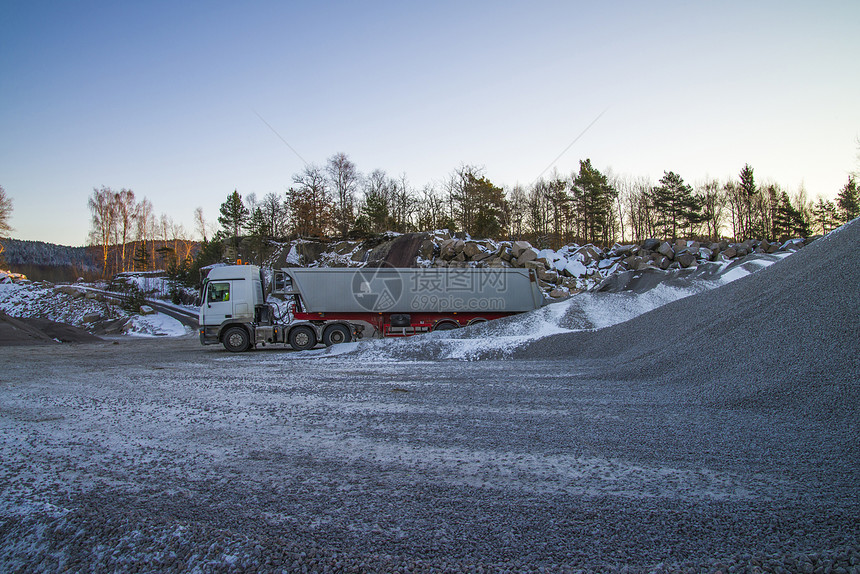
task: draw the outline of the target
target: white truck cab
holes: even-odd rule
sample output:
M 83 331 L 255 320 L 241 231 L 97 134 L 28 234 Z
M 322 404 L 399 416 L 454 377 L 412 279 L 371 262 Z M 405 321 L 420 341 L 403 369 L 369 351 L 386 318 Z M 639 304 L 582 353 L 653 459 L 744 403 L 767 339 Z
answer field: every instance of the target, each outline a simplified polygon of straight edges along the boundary
M 199 315 L 200 339 L 203 344 L 223 343 L 229 347 L 228 331 L 232 337 L 233 346 L 240 347 L 244 350 L 254 341 L 253 334 L 249 326 L 257 320 L 261 308 L 265 307 L 264 282 L 260 268 L 252 265 L 232 265 L 212 268 L 202 287 L 202 298 Z

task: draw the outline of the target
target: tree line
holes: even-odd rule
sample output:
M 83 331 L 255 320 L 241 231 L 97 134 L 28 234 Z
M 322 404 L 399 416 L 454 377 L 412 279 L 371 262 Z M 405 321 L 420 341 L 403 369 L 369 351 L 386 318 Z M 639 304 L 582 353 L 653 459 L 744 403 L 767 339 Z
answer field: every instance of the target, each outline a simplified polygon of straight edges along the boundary
M 650 237 L 673 239 L 680 237 L 715 240 L 726 237 L 739 241 L 752 238 L 771 240 L 826 232 L 858 215 L 858 193 L 854 176 L 850 177 L 834 202 L 820 199 L 814 204 L 802 188 L 792 195 L 775 183 L 757 184 L 753 168 L 745 164 L 737 178 L 726 181 L 711 179 L 692 187 L 678 174 L 668 170 L 656 184 L 646 179 L 602 173 L 587 159 L 579 161 L 579 169 L 566 176 L 556 173 L 526 186 L 500 187 L 488 179 L 483 169 L 472 165 L 461 165 L 440 182 L 415 189 L 404 175 L 392 177 L 380 168 L 363 175 L 345 153 L 331 155 L 324 166 L 308 165 L 292 176 L 292 183 L 285 194 L 269 193 L 260 200 L 253 193 L 243 198 L 236 189 L 220 207 L 218 220 L 221 226 L 218 238 L 238 242 L 239 237 L 249 237 L 260 247 L 271 239 L 300 238 L 359 238 L 387 231 L 403 232 L 448 229 L 496 239 L 527 239 L 538 246 L 555 248 L 571 242 L 609 244 L 616 241 L 641 241 Z
M 133 190 L 124 188 L 118 191 L 103 186 L 94 189 L 88 200 L 88 207 L 91 213 L 89 244 L 98 250 L 104 276 L 109 276 L 119 272 L 164 269 L 179 273 L 191 264 L 197 243 L 190 238 L 184 227 L 165 214 L 157 216 L 150 201 L 145 197 L 138 200 Z M 202 209 L 198 209 L 197 217 L 202 221 Z
M 856 177 L 850 176 L 835 200 L 810 201 L 802 187 L 791 195 L 776 183 L 757 183 L 752 166 L 744 165 L 737 177 L 722 181 L 710 179 L 693 186 L 673 171 L 666 171 L 659 181 L 601 172 L 587 159 L 579 161 L 578 169 L 565 176 L 557 172 L 526 186 L 501 187 L 490 181 L 483 168 L 463 163 L 442 180 L 416 189 L 404 174 L 393 178 L 380 168 L 363 174 L 345 153 L 336 153 L 322 166 L 309 164 L 292 176 L 287 192 L 243 196 L 235 189 L 220 206 L 217 233 L 211 235 L 201 207 L 195 209 L 194 222 L 206 263 L 219 260 L 224 242 L 231 243 L 238 254 L 240 238 L 249 238 L 256 259 L 262 259 L 271 240 L 364 238 L 387 231 L 404 232 L 446 229 L 494 239 L 527 239 L 537 246 L 557 248 L 568 243 L 593 243 L 607 245 L 617 241 L 641 242 L 650 237 L 676 239 L 680 237 L 713 240 L 728 238 L 738 241 L 753 238 L 772 240 L 823 233 L 860 215 Z M 162 268 L 189 268 L 196 245 L 184 228 L 166 215 L 156 216 L 148 199 L 137 199 L 131 189 L 95 188 L 87 203 L 92 215 L 90 244 L 98 247 L 104 273 Z

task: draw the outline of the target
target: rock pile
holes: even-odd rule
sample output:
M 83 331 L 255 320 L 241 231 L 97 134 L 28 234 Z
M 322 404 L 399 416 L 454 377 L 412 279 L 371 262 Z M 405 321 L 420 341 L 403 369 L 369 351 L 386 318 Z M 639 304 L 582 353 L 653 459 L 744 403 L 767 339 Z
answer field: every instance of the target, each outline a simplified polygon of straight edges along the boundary
M 780 243 L 772 243 L 762 240 L 749 240 L 742 243 L 717 242 L 705 243 L 680 239 L 672 243 L 651 238 L 640 244 L 615 245 L 607 249 L 591 244 L 584 245 L 570 244 L 556 250 L 535 248 L 528 241 L 498 242 L 487 240 L 460 239 L 437 234 L 420 245 L 418 263 L 422 266 L 445 267 L 514 267 L 536 269 L 541 286 L 552 298 L 561 298 L 592 287 L 610 275 L 621 271 L 653 269 L 668 270 L 694 268 L 702 263 L 740 258 L 753 253 L 774 253 L 778 251 L 796 251 L 816 238 L 795 239 Z
M 536 270 L 541 286 L 549 297 L 559 299 L 596 286 L 609 276 L 625 271 L 690 269 L 707 262 L 732 260 L 756 253 L 771 254 L 780 251 L 796 251 L 817 238 L 794 239 L 780 243 L 772 243 L 762 240 L 749 240 L 741 243 L 688 241 L 682 239 L 672 242 L 650 238 L 640 244 L 616 244 L 609 248 L 592 245 L 569 244 L 557 250 L 537 248 L 527 241 L 496 241 L 488 239 L 477 239 L 438 231 L 433 233 L 386 234 L 362 241 L 342 241 L 328 244 L 315 241 L 299 240 L 285 244 L 264 264 L 273 267 L 292 266 L 333 267 L 375 266 L 457 268 L 475 267 L 496 268 L 528 268 Z

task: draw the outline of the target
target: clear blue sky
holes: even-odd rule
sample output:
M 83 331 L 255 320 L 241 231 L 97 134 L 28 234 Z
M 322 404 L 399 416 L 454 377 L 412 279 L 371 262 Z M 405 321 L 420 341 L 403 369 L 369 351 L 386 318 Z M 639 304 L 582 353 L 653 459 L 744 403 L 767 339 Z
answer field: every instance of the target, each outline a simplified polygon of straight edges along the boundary
M 755 168 L 758 181 L 774 181 L 793 193 L 803 182 L 810 197 L 833 198 L 857 164 L 860 129 L 860 2 L 729 1 L 725 2 L 260 2 L 51 2 L 10 0 L 0 12 L 0 183 L 14 200 L 13 237 L 76 245 L 86 242 L 90 216 L 86 204 L 94 186 L 130 188 L 191 230 L 193 209 L 199 205 L 213 222 L 219 205 L 234 188 L 244 195 L 285 191 L 302 163 L 255 114 L 270 123 L 308 162 L 321 164 L 335 152 L 346 152 L 363 173 L 380 167 L 392 175 L 406 174 L 415 188 L 442 179 L 462 162 L 482 166 L 496 185 L 530 184 L 600 112 L 607 112 L 555 165 L 564 174 L 588 156 L 598 169 L 659 179 L 665 169 L 677 172 L 688 182 L 735 176 L 747 161 Z

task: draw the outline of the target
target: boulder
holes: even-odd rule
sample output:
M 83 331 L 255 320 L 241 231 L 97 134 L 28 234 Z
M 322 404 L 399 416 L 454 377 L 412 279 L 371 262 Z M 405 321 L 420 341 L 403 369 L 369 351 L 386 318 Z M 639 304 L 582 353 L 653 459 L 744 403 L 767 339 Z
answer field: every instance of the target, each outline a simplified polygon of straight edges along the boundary
M 367 256 L 369 252 L 369 248 L 363 247 L 358 249 L 354 252 L 352 257 L 352 261 L 359 262 L 365 261 Z
M 421 242 L 419 249 L 419 254 L 421 258 L 426 259 L 431 259 L 434 254 L 435 246 L 434 242 L 428 239 Z
M 444 240 L 440 246 L 440 256 L 442 259 L 449 260 L 454 258 L 457 253 L 455 247 L 458 240 L 454 239 L 448 239 Z
M 564 268 L 562 272 L 564 276 L 577 278 L 584 277 L 588 274 L 588 270 L 582 262 L 575 260 L 569 262 Z
M 699 258 L 705 261 L 709 261 L 713 260 L 714 256 L 714 252 L 710 248 L 704 247 L 699 247 L 698 252 Z
M 542 268 L 537 269 L 538 278 L 543 281 L 550 283 L 557 284 L 559 281 L 559 277 L 556 271 L 547 270 Z
M 85 296 L 85 292 L 69 285 L 62 285 L 55 288 L 54 291 L 56 293 L 60 293 L 68 295 L 75 299 L 80 298 Z
M 567 297 L 569 293 L 566 289 L 556 288 L 551 290 L 549 296 L 555 299 L 559 299 Z
M 530 247 L 523 250 L 518 254 L 515 253 L 518 262 L 520 266 L 529 261 L 533 261 L 537 259 L 537 252 L 532 248 Z
M 661 255 L 658 259 L 653 262 L 661 269 L 664 270 L 668 269 L 672 261 L 667 257 Z
M 92 323 L 98 321 L 102 319 L 102 314 L 98 313 L 85 314 L 81 319 L 82 323 Z
M 724 258 L 730 259 L 736 257 L 738 253 L 736 248 L 732 246 L 722 249 L 721 253 Z
M 661 242 L 656 239 L 646 239 L 641 246 L 643 250 L 651 251 L 655 251 L 659 247 Z
M 639 250 L 638 246 L 634 244 L 625 245 L 615 244 L 609 252 L 610 256 L 625 257 L 637 254 Z
M 142 315 L 152 315 L 156 313 L 156 312 L 153 308 L 148 305 L 142 305 L 139 309 L 139 313 Z
M 598 268 L 601 269 L 607 269 L 609 268 L 617 262 L 617 259 L 611 258 L 606 258 L 608 259 L 603 259 L 598 262 Z
M 657 252 L 667 258 L 672 259 L 674 258 L 674 251 L 668 242 L 663 242 L 658 246 Z
M 499 256 L 503 261 L 510 262 L 513 258 L 513 254 L 510 248 L 505 248 L 500 251 Z
M 486 251 L 480 251 L 470 258 L 474 261 L 479 262 L 489 259 L 493 257 L 493 253 Z
M 530 243 L 526 241 L 516 241 L 512 243 L 511 249 L 513 256 L 519 258 L 520 254 L 524 251 L 528 249 L 533 249 Z
M 342 241 L 335 244 L 332 248 L 333 251 L 339 255 L 345 255 L 351 252 L 355 245 L 348 241 Z
M 676 252 L 680 251 L 683 249 L 687 248 L 687 241 L 683 239 L 677 239 L 674 244 L 674 248 Z
M 688 251 L 686 251 L 676 256 L 675 261 L 680 264 L 681 268 L 687 268 L 695 264 L 697 261 L 696 257 Z
M 696 241 L 693 241 L 688 243 L 687 247 L 689 251 L 693 253 L 697 252 L 700 248 L 701 246 L 700 242 Z
M 472 241 L 468 241 L 464 243 L 463 253 L 465 254 L 466 258 L 471 259 L 478 254 L 483 252 L 480 246 L 477 242 Z
M 589 244 L 578 249 L 573 253 L 573 258 L 578 258 L 586 265 L 593 261 L 596 261 L 602 258 L 602 253 L 593 245 Z

